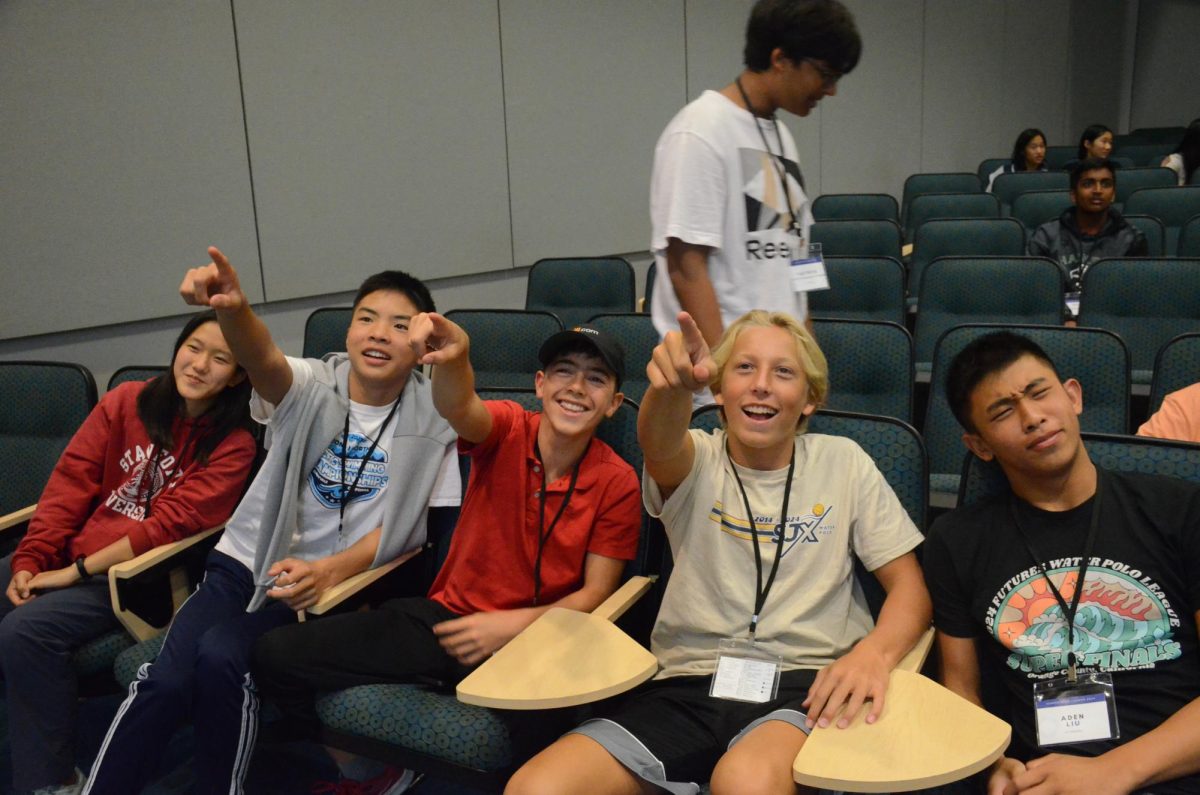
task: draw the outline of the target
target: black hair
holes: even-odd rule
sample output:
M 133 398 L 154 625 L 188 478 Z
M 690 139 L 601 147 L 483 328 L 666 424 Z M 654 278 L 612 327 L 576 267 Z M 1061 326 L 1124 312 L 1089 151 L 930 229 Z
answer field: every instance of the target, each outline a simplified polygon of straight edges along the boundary
M 1044 143 L 1047 141 L 1045 134 L 1040 130 L 1036 128 L 1027 128 L 1020 133 L 1016 139 L 1012 152 L 1011 161 L 1014 171 L 1026 171 L 1026 164 L 1025 149 L 1030 142 L 1038 136 L 1042 137 Z
M 1114 185 L 1116 181 L 1116 175 L 1117 169 L 1114 163 L 1108 158 L 1100 158 L 1088 157 L 1072 165 L 1069 175 L 1069 187 L 1072 192 L 1075 190 L 1080 180 L 1085 172 L 1098 169 L 1106 169 L 1113 175 Z
M 805 58 L 818 59 L 843 76 L 855 68 L 861 56 L 862 42 L 852 14 L 837 0 L 759 0 L 752 10 L 747 24 L 744 51 L 744 65 L 753 72 L 763 72 L 770 68 L 771 54 L 778 47 L 797 66 Z
M 394 270 L 389 270 L 374 274 L 362 282 L 354 299 L 354 309 L 369 294 L 379 291 L 389 291 L 398 292 L 406 296 L 419 312 L 436 312 L 435 303 L 426 285 L 418 279 L 405 272 Z
M 1106 133 L 1112 133 L 1112 131 L 1108 126 L 1101 124 L 1092 124 L 1085 128 L 1081 135 L 1077 152 L 1077 159 L 1082 160 L 1089 157 L 1085 144 L 1093 142 L 1095 139 Z
M 1200 119 L 1195 119 L 1190 124 L 1184 134 L 1175 152 L 1181 155 L 1183 162 L 1185 184 L 1193 172 L 1200 166 Z
M 138 416 L 151 440 L 159 450 L 170 451 L 174 448 L 173 427 L 177 419 L 185 414 L 186 402 L 178 392 L 173 371 L 174 359 L 183 345 L 199 327 L 208 322 L 218 322 L 215 312 L 209 310 L 193 315 L 186 323 L 174 344 L 171 363 L 166 372 L 148 382 L 137 396 Z M 199 463 L 206 464 L 211 453 L 229 433 L 239 428 L 249 429 L 251 425 L 249 406 L 251 387 L 248 379 L 239 364 L 238 371 L 243 373 L 241 381 L 222 390 L 202 416 L 204 421 L 202 433 L 195 439 L 194 456 Z
M 995 331 L 982 336 L 972 341 L 954 357 L 948 370 L 945 382 L 946 397 L 952 412 L 961 426 L 970 433 L 978 432 L 970 418 L 972 393 L 984 379 L 1003 370 L 1024 356 L 1029 355 L 1043 362 L 1058 374 L 1057 368 L 1042 348 L 1029 338 L 1009 331 Z

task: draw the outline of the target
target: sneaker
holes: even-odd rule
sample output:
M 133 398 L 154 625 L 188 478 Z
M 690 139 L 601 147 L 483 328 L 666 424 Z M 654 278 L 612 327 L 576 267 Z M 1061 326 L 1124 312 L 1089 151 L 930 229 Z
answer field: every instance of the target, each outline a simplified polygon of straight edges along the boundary
M 335 782 L 328 781 L 315 783 L 311 791 L 312 795 L 400 795 L 415 786 L 422 776 L 414 771 L 388 767 L 382 774 L 365 781 L 347 778 L 342 778 Z
M 69 784 L 47 786 L 33 791 L 32 795 L 79 795 L 85 786 L 88 778 L 76 767 L 75 773 L 76 779 L 75 783 Z

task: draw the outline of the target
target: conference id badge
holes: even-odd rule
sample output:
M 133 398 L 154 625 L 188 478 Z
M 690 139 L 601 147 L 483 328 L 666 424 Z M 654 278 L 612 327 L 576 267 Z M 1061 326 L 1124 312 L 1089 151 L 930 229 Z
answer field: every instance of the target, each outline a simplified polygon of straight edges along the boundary
M 1033 694 L 1038 742 L 1041 747 L 1119 738 L 1120 734 L 1115 704 L 1115 693 L 1111 676 L 1106 673 L 1080 673 L 1074 682 L 1065 677 L 1034 683 Z
M 822 245 L 818 243 L 809 243 L 806 254 L 791 261 L 790 272 L 792 288 L 796 292 L 806 292 L 829 289 L 830 287 L 822 253 Z
M 1065 302 L 1067 310 L 1072 318 L 1078 318 L 1080 306 L 1081 301 L 1080 297 L 1080 293 L 1068 293 L 1065 297 Z
M 756 703 L 763 703 L 777 698 L 782 658 L 768 652 L 751 640 L 726 638 L 719 642 L 716 667 L 710 686 L 710 697 Z

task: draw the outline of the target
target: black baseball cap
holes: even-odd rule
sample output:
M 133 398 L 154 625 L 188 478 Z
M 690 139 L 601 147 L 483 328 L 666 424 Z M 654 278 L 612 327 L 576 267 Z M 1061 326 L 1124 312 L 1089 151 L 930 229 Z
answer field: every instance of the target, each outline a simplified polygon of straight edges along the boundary
M 616 386 L 619 390 L 625 376 L 625 352 L 620 343 L 613 337 L 597 329 L 587 326 L 577 326 L 573 328 L 558 332 L 547 339 L 539 349 L 538 357 L 543 367 L 547 366 L 558 357 L 564 349 L 577 346 L 581 342 L 594 351 L 613 373 L 616 380 Z

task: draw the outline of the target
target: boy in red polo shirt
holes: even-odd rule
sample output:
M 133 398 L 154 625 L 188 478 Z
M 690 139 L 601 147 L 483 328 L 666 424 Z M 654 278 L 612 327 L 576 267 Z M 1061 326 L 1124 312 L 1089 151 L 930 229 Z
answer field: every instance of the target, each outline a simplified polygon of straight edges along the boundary
M 482 401 L 476 393 L 467 332 L 438 313 L 414 316 L 408 334 L 421 364 L 432 364 L 434 405 L 459 435 L 459 451 L 471 457 L 472 471 L 448 556 L 427 598 L 393 599 L 379 608 L 276 629 L 261 638 L 255 649 L 255 680 L 265 696 L 281 707 L 293 728 L 316 729 L 312 693 L 368 684 L 432 679 L 453 685 L 552 606 L 591 611 L 617 588 L 626 561 L 635 557 L 641 520 L 641 501 L 637 474 L 594 433 L 602 420 L 615 414 L 623 399 L 624 351 L 614 339 L 587 326 L 560 332 L 547 339 L 538 353 L 544 368 L 534 378 L 543 411 L 530 413 L 511 401 Z

